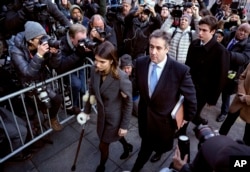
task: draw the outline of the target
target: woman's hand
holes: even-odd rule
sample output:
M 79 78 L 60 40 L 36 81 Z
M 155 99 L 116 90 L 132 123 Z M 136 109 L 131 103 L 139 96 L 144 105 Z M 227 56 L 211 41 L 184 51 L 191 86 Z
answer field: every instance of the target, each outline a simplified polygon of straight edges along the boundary
M 126 129 L 124 129 L 120 128 L 118 132 L 118 135 L 121 137 L 123 137 L 127 134 L 128 130 Z

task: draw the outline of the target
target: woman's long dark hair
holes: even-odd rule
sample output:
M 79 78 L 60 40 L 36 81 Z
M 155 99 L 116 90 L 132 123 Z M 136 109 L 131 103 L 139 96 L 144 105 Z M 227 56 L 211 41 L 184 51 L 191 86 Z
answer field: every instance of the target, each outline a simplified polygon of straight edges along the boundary
M 104 59 L 109 60 L 113 61 L 112 62 L 111 67 L 111 73 L 112 77 L 116 78 L 114 79 L 118 79 L 120 78 L 118 72 L 118 64 L 117 53 L 116 49 L 113 44 L 108 41 L 104 41 L 104 42 L 97 46 L 96 50 L 95 51 L 95 55 L 97 55 Z

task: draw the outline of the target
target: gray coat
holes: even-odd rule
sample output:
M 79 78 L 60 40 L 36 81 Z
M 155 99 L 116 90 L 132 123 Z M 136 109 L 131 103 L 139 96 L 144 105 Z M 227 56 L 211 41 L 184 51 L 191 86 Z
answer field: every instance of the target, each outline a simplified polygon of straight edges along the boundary
M 89 91 L 90 95 L 95 95 L 96 98 L 98 115 L 97 122 L 97 133 L 100 139 L 105 142 L 110 143 L 119 140 L 118 132 L 120 128 L 124 129 L 128 129 L 128 127 L 132 111 L 132 85 L 126 73 L 119 69 L 118 68 L 118 73 L 121 79 L 114 79 L 109 73 L 101 85 L 101 75 L 97 72 L 95 72 L 94 66 L 91 71 L 91 78 L 90 82 Z M 91 107 L 90 103 L 87 101 L 85 108 L 85 113 L 90 113 Z M 128 96 L 125 98 L 123 98 L 121 92 L 125 93 Z

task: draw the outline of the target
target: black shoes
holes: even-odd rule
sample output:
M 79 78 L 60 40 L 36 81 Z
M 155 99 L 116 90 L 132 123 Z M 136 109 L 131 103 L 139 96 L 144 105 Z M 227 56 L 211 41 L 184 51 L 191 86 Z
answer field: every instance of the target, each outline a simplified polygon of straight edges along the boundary
M 98 165 L 98 168 L 97 166 L 96 172 L 105 172 L 105 166 L 103 165 Z
M 222 122 L 226 119 L 227 115 L 228 114 L 220 114 L 216 119 L 217 122 Z
M 72 108 L 68 109 L 66 109 L 67 114 L 72 115 L 78 115 L 81 111 L 82 110 L 78 107 L 74 106 Z
M 154 163 L 155 162 L 159 161 L 161 159 L 162 153 L 156 153 L 151 157 L 150 161 Z
M 124 148 L 124 152 L 123 153 L 120 157 L 121 160 L 124 159 L 128 158 L 129 154 L 129 153 L 133 151 L 133 145 L 132 145 L 128 143 L 126 148 Z

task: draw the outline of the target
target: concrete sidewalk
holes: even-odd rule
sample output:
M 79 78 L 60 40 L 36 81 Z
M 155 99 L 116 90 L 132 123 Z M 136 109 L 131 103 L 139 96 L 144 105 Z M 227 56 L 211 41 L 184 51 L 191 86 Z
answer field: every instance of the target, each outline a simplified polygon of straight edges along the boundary
M 4 172 L 16 172 L 14 171 L 23 172 L 70 172 L 73 164 L 82 127 L 74 119 L 64 125 L 64 129 L 60 132 L 52 132 L 49 137 L 53 142 L 53 144 L 46 144 L 35 152 L 34 153 L 32 158 L 23 162 L 8 162 L 4 163 Z M 95 172 L 96 168 L 99 163 L 100 157 L 100 153 L 98 148 L 99 140 L 96 131 L 96 119 L 97 115 L 93 114 L 85 127 L 85 131 L 78 157 L 76 165 L 76 172 Z M 128 134 L 126 138 L 133 146 L 133 151 L 127 160 L 120 160 L 119 158 L 123 151 L 122 145 L 118 142 L 112 143 L 110 146 L 110 153 L 109 158 L 106 164 L 106 172 L 118 172 L 131 170 L 137 156 L 140 146 L 140 138 L 138 134 L 138 126 L 136 117 L 132 117 Z M 161 160 L 155 163 L 148 162 L 141 171 L 144 172 L 156 172 L 164 167 L 168 167 L 172 160 L 173 152 L 174 150 L 165 153 Z M 202 116 L 208 119 L 210 126 L 214 129 L 218 129 L 222 123 L 215 122 L 216 118 L 220 111 L 220 101 L 217 106 L 207 107 L 202 111 Z M 228 136 L 234 139 L 241 139 L 244 131 L 244 122 L 239 118 L 232 128 Z M 197 145 L 198 141 L 195 137 L 193 131 L 194 125 L 190 123 L 187 134 L 191 141 L 190 145 L 191 155 L 191 162 L 197 152 Z

